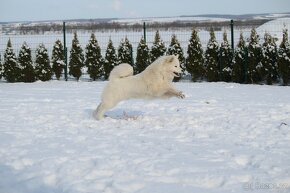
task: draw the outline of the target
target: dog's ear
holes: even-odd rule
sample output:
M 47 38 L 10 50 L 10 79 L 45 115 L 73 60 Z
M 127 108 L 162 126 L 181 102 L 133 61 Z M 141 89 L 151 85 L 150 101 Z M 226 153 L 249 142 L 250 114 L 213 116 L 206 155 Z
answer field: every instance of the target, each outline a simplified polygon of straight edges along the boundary
M 168 61 L 170 63 L 174 61 L 174 57 L 176 57 L 174 55 L 170 55 L 167 59 L 167 63 Z

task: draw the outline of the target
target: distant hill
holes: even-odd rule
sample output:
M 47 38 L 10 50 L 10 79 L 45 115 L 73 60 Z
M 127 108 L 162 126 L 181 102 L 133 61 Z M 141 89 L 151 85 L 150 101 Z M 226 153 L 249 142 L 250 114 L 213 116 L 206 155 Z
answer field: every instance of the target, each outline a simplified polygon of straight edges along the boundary
M 113 19 L 109 22 L 118 22 L 131 24 L 143 22 L 195 22 L 199 21 L 203 22 L 208 21 L 208 22 L 217 21 L 227 21 L 232 19 L 235 20 L 269 20 L 287 17 L 290 17 L 290 12 L 288 13 L 274 13 L 254 14 L 235 15 L 231 15 L 227 14 L 228 15 L 220 14 L 213 14 L 193 15 L 185 15 L 174 17 L 164 17 L 134 18 L 123 18 L 125 19 L 120 18 L 116 19 Z
M 235 22 L 235 25 L 244 28 L 258 27 L 263 24 L 272 20 L 281 18 L 290 17 L 290 13 L 266 13 L 264 14 L 256 14 L 234 15 L 211 14 L 197 15 L 185 15 L 174 17 L 158 17 L 136 18 L 106 18 L 86 19 L 58 20 L 36 21 L 3 22 L 0 22 L 0 34 L 40 34 L 49 32 L 52 33 L 62 31 L 62 23 L 66 22 L 68 32 L 79 30 L 91 31 L 104 30 L 142 30 L 144 21 L 146 23 L 148 28 L 161 28 L 168 29 L 173 27 L 176 28 L 185 28 L 194 26 L 199 28 L 207 29 L 212 26 L 215 30 L 219 30 L 226 26 L 229 26 L 229 22 L 232 18 Z
M 275 19 L 283 17 L 290 17 L 290 12 L 288 13 L 272 13 L 254 14 L 245 14 L 239 15 L 221 14 L 209 14 L 199 15 L 187 16 L 189 15 L 181 16 L 182 17 L 199 17 L 218 18 L 232 19 L 243 20 L 245 19 L 248 20 L 261 18 L 259 19 L 268 19 L 270 18 Z
M 187 21 L 195 21 L 209 19 L 207 20 L 224 19 L 244 20 L 263 19 L 275 19 L 279 18 L 290 17 L 290 12 L 288 13 L 274 13 L 252 14 L 233 15 L 227 14 L 213 14 L 191 15 L 184 15 L 173 17 L 156 17 L 134 18 L 102 18 L 80 19 L 76 19 L 60 20 L 56 20 L 34 21 L 24 21 L 6 22 L 0 21 L 0 25 L 4 24 L 19 23 L 27 23 L 25 24 L 34 23 L 45 23 L 64 22 L 62 21 L 69 22 L 75 22 L 79 23 L 86 22 L 92 22 L 105 23 L 115 21 L 153 21 L 151 22 L 163 20 L 164 21 L 171 21 L 175 20 L 178 21 L 182 20 Z

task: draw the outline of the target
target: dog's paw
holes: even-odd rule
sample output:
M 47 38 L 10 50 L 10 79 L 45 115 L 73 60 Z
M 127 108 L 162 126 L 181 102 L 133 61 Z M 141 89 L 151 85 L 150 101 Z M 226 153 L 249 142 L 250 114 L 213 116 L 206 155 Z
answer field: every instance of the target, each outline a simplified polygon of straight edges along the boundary
M 99 114 L 98 115 L 98 111 L 96 109 L 92 114 L 93 118 L 94 118 L 99 121 L 100 120 L 104 118 L 105 117 Z
M 179 98 L 184 99 L 185 97 L 185 95 L 180 91 L 177 96 Z

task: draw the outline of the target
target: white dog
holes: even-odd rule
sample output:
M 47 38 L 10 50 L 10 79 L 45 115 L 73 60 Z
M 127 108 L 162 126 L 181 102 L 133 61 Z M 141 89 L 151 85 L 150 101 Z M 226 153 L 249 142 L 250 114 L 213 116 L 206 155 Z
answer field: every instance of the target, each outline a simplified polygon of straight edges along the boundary
M 103 118 L 105 112 L 110 109 L 117 105 L 121 101 L 126 100 L 132 98 L 151 99 L 158 98 L 167 98 L 175 96 L 179 98 L 184 98 L 185 96 L 182 92 L 175 89 L 172 84 L 172 81 L 175 76 L 179 76 L 181 72 L 180 64 L 177 56 L 172 55 L 168 56 L 163 56 L 159 58 L 150 65 L 141 73 L 133 76 L 133 68 L 131 65 L 123 63 L 115 67 L 111 72 L 109 77 L 109 81 L 103 91 L 101 98 L 101 102 L 94 113 L 95 118 L 99 120 Z

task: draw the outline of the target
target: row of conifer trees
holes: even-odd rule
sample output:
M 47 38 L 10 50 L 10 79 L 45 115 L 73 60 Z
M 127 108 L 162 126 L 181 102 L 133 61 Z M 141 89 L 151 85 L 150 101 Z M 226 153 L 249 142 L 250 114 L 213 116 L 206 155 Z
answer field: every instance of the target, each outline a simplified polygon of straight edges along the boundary
M 187 52 L 188 56 L 186 59 L 186 65 L 187 69 L 192 75 L 193 79 L 204 79 L 208 81 L 219 81 L 245 83 L 264 83 L 268 84 L 279 83 L 286 85 L 289 83 L 290 73 L 290 46 L 288 38 L 288 33 L 287 29 L 283 30 L 283 38 L 279 48 L 276 44 L 276 39 L 268 33 L 264 33 L 264 40 L 262 44 L 260 44 L 260 38 L 255 29 L 252 29 L 249 39 L 246 41 L 241 32 L 239 42 L 233 51 L 227 39 L 227 34 L 223 33 L 223 42 L 219 45 L 216 40 L 215 35 L 213 30 L 210 31 L 210 39 L 207 45 L 205 52 L 203 53 L 196 31 L 193 30 Z
M 275 40 L 269 33 L 265 33 L 264 39 L 264 43 L 260 45 L 260 39 L 255 29 L 252 29 L 250 37 L 246 42 L 241 32 L 239 41 L 234 51 L 232 50 L 228 41 L 226 32 L 224 32 L 223 41 L 220 45 L 216 40 L 214 31 L 210 30 L 210 38 L 204 52 L 198 34 L 197 30 L 193 29 L 188 45 L 186 58 L 176 35 L 172 35 L 171 42 L 167 49 L 157 30 L 153 44 L 150 49 L 142 36 L 137 48 L 136 59 L 134 63 L 132 46 L 127 37 L 121 42 L 117 50 L 114 47 L 112 40 L 110 38 L 104 57 L 102 56 L 100 47 L 94 34 L 92 34 L 84 52 L 78 40 L 76 32 L 72 41 L 72 46 L 68 65 L 69 69 L 69 74 L 79 80 L 82 74 L 82 69 L 86 66 L 87 72 L 92 80 L 103 79 L 107 79 L 112 68 L 121 63 L 128 63 L 133 65 L 134 73 L 140 73 L 152 62 L 160 56 L 167 54 L 169 55 L 173 54 L 178 55 L 183 71 L 190 73 L 193 81 L 205 80 L 210 81 L 219 81 L 245 83 L 265 83 L 269 84 L 281 82 L 285 85 L 288 84 L 290 76 L 290 48 L 287 29 L 283 31 L 283 39 L 279 47 L 276 45 Z M 17 57 L 12 48 L 11 41 L 9 40 L 5 51 L 3 64 L 0 64 L 0 79 L 2 75 L 9 82 L 33 82 L 37 80 L 46 81 L 51 79 L 53 75 L 59 80 L 63 73 L 65 65 L 64 60 L 64 49 L 60 40 L 56 41 L 53 48 L 51 60 L 44 45 L 40 44 L 36 51 L 35 62 L 32 61 L 31 50 L 28 45 L 24 42 Z

